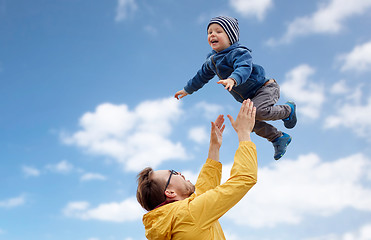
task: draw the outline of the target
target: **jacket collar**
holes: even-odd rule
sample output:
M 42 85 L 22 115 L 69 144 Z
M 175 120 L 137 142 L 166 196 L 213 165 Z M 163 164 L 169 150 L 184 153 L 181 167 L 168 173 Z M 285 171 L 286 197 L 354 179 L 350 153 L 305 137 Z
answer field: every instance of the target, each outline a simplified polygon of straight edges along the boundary
M 217 52 L 214 50 L 213 49 L 209 55 L 211 55 L 209 56 L 216 54 L 223 54 L 228 52 L 234 49 L 238 48 L 242 48 L 246 49 L 250 52 L 253 52 L 250 49 L 243 45 L 242 45 L 238 42 L 237 42 L 233 44 L 227 48 L 219 52 Z
M 167 200 L 165 201 L 154 208 L 155 209 L 159 208 L 160 207 L 168 204 L 171 203 L 178 201 L 179 200 Z

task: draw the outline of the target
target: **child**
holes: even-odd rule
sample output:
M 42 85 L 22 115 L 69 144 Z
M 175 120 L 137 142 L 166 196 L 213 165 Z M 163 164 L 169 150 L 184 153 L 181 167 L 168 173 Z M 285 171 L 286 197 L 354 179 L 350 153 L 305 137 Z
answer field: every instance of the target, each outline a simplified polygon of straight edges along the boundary
M 293 128 L 296 124 L 297 120 L 296 115 L 296 106 L 294 102 L 288 102 L 284 105 L 273 105 L 278 101 L 280 94 L 279 86 L 275 80 L 266 78 L 264 68 L 258 64 L 253 64 L 249 49 L 239 44 L 239 28 L 237 19 L 225 16 L 220 16 L 211 19 L 207 27 L 208 37 L 208 42 L 213 50 L 209 55 L 199 71 L 187 84 L 184 89 L 177 92 L 175 96 L 178 100 L 200 89 L 211 79 L 216 75 L 220 78 L 217 83 L 223 85 L 237 101 L 242 102 L 247 99 L 251 99 L 256 109 L 256 120 L 254 128 L 255 133 L 273 143 L 275 151 L 274 158 L 276 160 L 280 159 L 285 153 L 286 149 L 292 138 L 287 134 L 278 130 L 273 126 L 263 120 L 277 120 L 282 119 L 286 128 Z

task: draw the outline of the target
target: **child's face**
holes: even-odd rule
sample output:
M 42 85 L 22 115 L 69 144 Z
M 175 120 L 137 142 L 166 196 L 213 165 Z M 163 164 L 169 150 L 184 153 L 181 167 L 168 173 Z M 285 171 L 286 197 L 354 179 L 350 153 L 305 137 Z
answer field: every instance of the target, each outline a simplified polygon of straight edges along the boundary
M 231 46 L 228 36 L 222 27 L 218 24 L 216 23 L 214 23 L 210 25 L 208 29 L 208 42 L 212 49 L 216 51 L 217 52 L 219 52 Z

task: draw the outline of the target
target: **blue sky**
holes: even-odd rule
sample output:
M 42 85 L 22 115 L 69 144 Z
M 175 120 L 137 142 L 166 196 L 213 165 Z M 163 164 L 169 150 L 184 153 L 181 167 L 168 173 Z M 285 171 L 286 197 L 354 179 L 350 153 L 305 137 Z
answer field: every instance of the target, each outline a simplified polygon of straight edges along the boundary
M 226 15 L 238 18 L 240 26 L 240 42 L 251 48 L 254 61 L 265 67 L 267 75 L 276 79 L 281 87 L 281 103 L 293 99 L 298 105 L 298 124 L 293 130 L 285 130 L 282 121 L 273 122 L 275 126 L 291 135 L 293 139 L 285 156 L 280 161 L 274 161 L 272 144 L 254 135 L 252 140 L 257 144 L 259 166 L 258 183 L 221 221 L 227 239 L 302 240 L 371 240 L 371 96 L 370 77 L 371 67 L 371 0 L 319 0 L 313 1 L 241 0 L 217 1 L 132 0 L 88 1 L 78 0 L 48 1 L 0 0 L 0 150 L 0 240 L 65 240 L 145 240 L 141 219 L 144 212 L 136 201 L 136 173 L 148 165 L 158 169 L 175 169 L 194 182 L 207 154 L 210 123 L 220 114 L 236 116 L 240 105 L 214 79 L 201 90 L 179 101 L 172 97 L 198 70 L 210 50 L 206 38 L 206 27 L 211 16 Z M 221 153 L 223 165 L 223 182 L 227 179 L 238 143 L 236 135 L 227 120 Z

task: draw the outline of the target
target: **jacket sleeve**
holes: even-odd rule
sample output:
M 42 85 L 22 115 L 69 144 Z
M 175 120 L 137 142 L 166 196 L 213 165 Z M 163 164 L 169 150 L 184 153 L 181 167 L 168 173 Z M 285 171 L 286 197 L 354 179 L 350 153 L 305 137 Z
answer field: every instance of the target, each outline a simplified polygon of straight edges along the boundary
M 244 142 L 240 142 L 239 147 L 236 152 L 233 166 L 232 167 L 230 177 L 225 183 L 205 192 L 204 194 L 197 196 L 189 203 L 189 210 L 191 215 L 198 226 L 202 228 L 207 228 L 222 216 L 230 209 L 241 200 L 246 193 L 254 186 L 257 181 L 257 156 L 255 144 L 249 141 Z
M 252 57 L 249 51 L 247 50 L 243 50 L 245 51 L 236 51 L 234 52 L 232 57 L 233 61 L 233 68 L 234 70 L 229 77 L 235 79 L 236 81 L 236 86 L 241 85 L 239 84 L 245 83 L 250 76 L 253 68 Z
M 206 83 L 208 83 L 210 79 L 212 79 L 215 75 L 215 74 L 208 66 L 207 62 L 205 62 L 202 66 L 201 68 L 192 79 L 190 79 L 184 88 L 185 91 L 189 94 L 191 94 L 196 91 L 203 87 Z
M 219 162 L 214 160 L 208 159 L 207 159 L 205 164 L 203 166 L 198 177 L 195 187 L 196 187 L 196 196 L 198 196 L 202 194 L 211 189 L 213 189 L 217 186 L 220 185 L 222 173 L 222 164 Z

